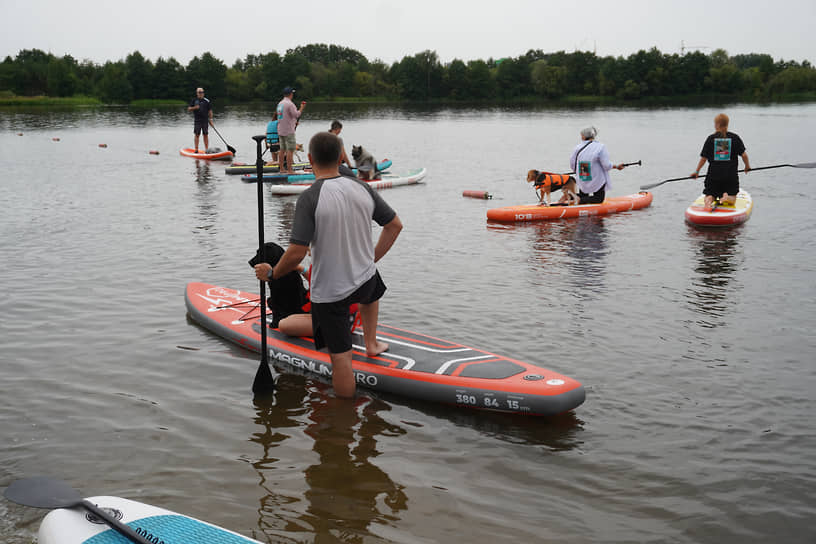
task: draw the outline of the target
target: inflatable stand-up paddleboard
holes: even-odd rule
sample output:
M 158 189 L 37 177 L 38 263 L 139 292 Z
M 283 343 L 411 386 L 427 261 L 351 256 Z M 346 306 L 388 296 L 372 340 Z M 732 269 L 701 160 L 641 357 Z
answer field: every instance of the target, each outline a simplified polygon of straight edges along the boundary
M 453 342 L 379 323 L 377 337 L 391 346 L 388 351 L 374 357 L 366 356 L 361 326 L 353 331 L 353 367 L 358 387 L 420 400 L 464 407 L 511 413 L 548 416 L 570 411 L 585 401 L 585 390 L 578 381 L 543 367 Z M 213 333 L 252 351 L 259 352 L 261 348 L 259 295 L 203 283 L 189 283 L 186 289 L 186 304 L 192 319 Z M 331 379 L 332 367 L 328 352 L 316 350 L 311 337 L 290 337 L 275 329 L 267 328 L 268 355 L 270 362 L 327 381 Z
M 194 518 L 151 505 L 114 496 L 95 496 L 86 499 L 133 529 L 149 543 L 181 544 L 259 544 L 259 542 L 236 533 Z M 132 544 L 129 540 L 82 507 L 56 509 L 47 514 L 41 523 L 38 535 L 38 544 Z
M 749 219 L 753 208 L 753 202 L 749 193 L 741 189 L 737 195 L 736 203 L 733 205 L 723 204 L 719 204 L 713 208 L 705 208 L 704 203 L 705 196 L 701 195 L 686 209 L 685 214 L 686 221 L 692 225 L 700 227 L 728 227 L 744 223 Z
M 511 206 L 487 210 L 487 220 L 506 223 L 564 219 L 569 218 L 604 215 L 640 209 L 647 207 L 652 203 L 653 195 L 649 192 L 639 192 L 639 193 L 623 196 L 606 198 L 602 203 L 594 204 L 584 204 L 565 206 L 554 205 L 550 206 L 539 204 Z
M 390 345 L 388 351 L 374 357 L 366 356 L 361 326 L 353 331 L 353 367 L 358 387 L 426 401 L 494 411 L 547 416 L 569 411 L 584 403 L 584 387 L 576 380 L 537 365 L 516 360 L 483 350 L 380 323 L 377 329 L 377 337 Z M 261 348 L 260 312 L 258 295 L 203 283 L 189 283 L 184 297 L 192 319 L 206 329 L 249 350 L 259 352 Z M 290 338 L 276 329 L 267 328 L 267 344 L 270 361 L 304 374 L 330 381 L 332 372 L 331 360 L 325 350 L 317 351 L 311 337 Z
M 411 185 L 420 183 L 424 178 L 426 174 L 426 169 L 422 168 L 413 170 L 400 174 L 388 172 L 382 173 L 380 179 L 375 180 L 365 181 L 368 185 L 377 190 L 391 188 L 406 185 Z M 282 184 L 274 184 L 267 187 L 268 192 L 279 195 L 294 194 L 300 194 L 314 183 L 314 179 L 306 181 Z
M 257 168 L 255 164 L 232 163 L 232 165 L 225 167 L 225 173 L 230 175 L 249 174 L 257 173 Z M 263 165 L 263 174 L 279 172 L 279 165 L 274 164 Z M 310 163 L 306 162 L 298 162 L 293 164 L 293 170 L 302 170 L 310 167 Z
M 264 173 L 263 178 L 263 182 L 276 183 L 293 183 L 307 181 L 314 181 L 315 175 L 310 171 L 298 174 L 286 174 Z M 392 164 L 392 160 L 386 159 L 377 163 L 377 172 L 385 172 Z M 241 179 L 247 182 L 257 182 L 257 172 L 242 174 Z M 357 169 L 352 169 L 355 175 L 357 175 Z
M 205 160 L 231 160 L 233 157 L 233 153 L 229 151 L 220 151 L 212 153 L 208 153 L 205 151 L 196 152 L 193 148 L 183 148 L 179 150 L 180 155 Z

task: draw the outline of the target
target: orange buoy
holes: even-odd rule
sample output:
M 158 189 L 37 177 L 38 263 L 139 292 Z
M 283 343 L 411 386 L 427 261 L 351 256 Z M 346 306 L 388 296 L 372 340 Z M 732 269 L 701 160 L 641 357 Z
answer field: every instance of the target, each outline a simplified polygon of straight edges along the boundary
M 156 155 L 160 154 L 158 150 L 151 150 L 150 149 L 149 154 Z
M 490 199 L 493 197 L 486 191 L 468 190 L 464 190 L 462 194 L 466 197 L 481 199 Z
M 101 148 L 107 148 L 107 144 L 102 143 L 97 145 L 100 147 Z

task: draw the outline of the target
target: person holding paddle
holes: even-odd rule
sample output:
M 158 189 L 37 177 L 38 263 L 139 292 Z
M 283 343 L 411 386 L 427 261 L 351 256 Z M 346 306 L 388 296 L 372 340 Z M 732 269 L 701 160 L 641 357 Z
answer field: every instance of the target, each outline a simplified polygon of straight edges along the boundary
M 623 163 L 613 166 L 605 145 L 595 140 L 598 130 L 594 127 L 587 127 L 580 132 L 582 142 L 575 147 L 570 158 L 570 166 L 577 176 L 579 204 L 592 204 L 604 202 L 606 188 L 611 188 L 611 181 L 608 171 L 614 168 L 620 170 L 627 166 Z M 567 195 L 563 195 L 560 202 L 566 202 Z
M 187 109 L 194 113 L 194 149 L 197 154 L 199 151 L 199 136 L 203 133 L 204 148 L 205 152 L 209 148 L 208 129 L 208 125 L 212 125 L 213 114 L 211 104 L 208 98 L 204 97 L 204 89 L 200 87 L 196 91 L 196 98 L 193 99 Z
M 700 153 L 700 159 L 695 171 L 690 177 L 696 180 L 702 167 L 708 162 L 709 166 L 705 178 L 703 194 L 705 195 L 704 204 L 705 208 L 711 208 L 715 201 L 731 205 L 735 204 L 736 196 L 739 191 L 738 162 L 737 156 L 742 158 L 746 175 L 751 169 L 750 162 L 743 142 L 737 134 L 728 131 L 729 118 L 725 113 L 720 113 L 714 118 L 715 133 L 708 136 Z
M 297 201 L 289 246 L 274 268 L 265 262 L 254 266 L 258 280 L 277 279 L 296 269 L 312 245 L 311 308 L 315 348 L 327 347 L 332 365 L 332 383 L 338 397 L 353 397 L 357 388 L 352 364 L 353 353 L 351 332 L 349 328 L 349 306 L 355 303 L 359 304 L 366 355 L 374 358 L 388 349 L 389 345 L 376 339 L 379 301 L 386 289 L 375 264 L 389 251 L 402 229 L 401 220 L 378 192 L 362 181 L 340 175 L 338 169 L 341 152 L 340 138 L 330 132 L 319 132 L 310 139 L 308 156 L 316 177 L 315 183 L 299 196 Z M 372 238 L 372 220 L 383 227 L 375 245 Z

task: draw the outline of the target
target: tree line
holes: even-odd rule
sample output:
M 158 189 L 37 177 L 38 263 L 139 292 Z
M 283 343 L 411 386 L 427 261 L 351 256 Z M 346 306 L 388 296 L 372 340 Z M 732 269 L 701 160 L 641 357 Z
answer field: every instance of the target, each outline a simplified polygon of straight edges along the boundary
M 172 57 L 151 61 L 136 50 L 124 59 L 97 64 L 87 60 L 80 62 L 69 55 L 58 57 L 37 49 L 20 51 L 14 59 L 8 55 L 0 65 L 0 95 L 67 97 L 90 96 L 107 103 L 129 103 L 134 100 L 188 100 L 197 86 L 205 87 L 208 96 L 227 103 L 278 100 L 284 86 L 294 86 L 302 99 L 348 98 L 426 101 L 448 100 L 457 101 L 557 100 L 569 96 L 609 97 L 628 100 L 715 95 L 761 100 L 816 91 L 816 69 L 807 61 L 774 61 L 770 55 L 753 53 L 730 56 L 721 48 L 707 54 L 695 50 L 682 55 L 661 53 L 657 48 L 641 50 L 626 57 L 601 56 L 583 51 L 546 53 L 537 49 L 513 58 L 442 62 L 435 51 L 426 50 L 389 65 L 379 60 L 370 61 L 355 49 L 325 44 L 311 44 L 287 50 L 284 56 L 274 51 L 238 59 L 230 67 L 208 52 L 193 58 L 184 66 Z

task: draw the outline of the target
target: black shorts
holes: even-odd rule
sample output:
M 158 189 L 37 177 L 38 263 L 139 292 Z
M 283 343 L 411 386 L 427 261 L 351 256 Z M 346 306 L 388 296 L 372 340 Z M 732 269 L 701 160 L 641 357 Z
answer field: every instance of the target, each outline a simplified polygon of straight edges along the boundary
M 204 120 L 194 119 L 194 134 L 198 135 L 203 132 L 203 134 L 208 135 L 208 120 Z
M 267 146 L 270 151 L 274 153 L 279 151 L 280 149 L 280 144 L 278 143 L 271 143 L 267 142 Z
M 712 196 L 716 198 L 722 197 L 724 193 L 728 193 L 729 195 L 734 196 L 739 192 L 739 179 L 735 179 L 723 181 L 723 180 L 711 180 L 706 179 L 703 194 Z
M 354 303 L 369 304 L 379 300 L 384 294 L 386 287 L 378 271 L 374 275 L 353 293 L 344 299 L 336 302 L 326 303 L 311 303 L 312 322 L 315 345 L 315 349 L 320 349 L 324 346 L 328 347 L 329 353 L 342 353 L 352 349 L 352 337 L 349 316 L 349 306 Z
M 578 196 L 580 200 L 580 204 L 588 204 L 603 203 L 605 196 L 605 187 L 591 194 L 587 194 L 579 190 Z

